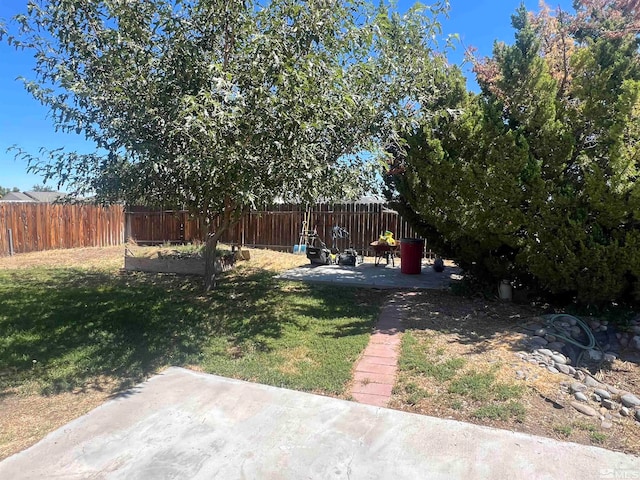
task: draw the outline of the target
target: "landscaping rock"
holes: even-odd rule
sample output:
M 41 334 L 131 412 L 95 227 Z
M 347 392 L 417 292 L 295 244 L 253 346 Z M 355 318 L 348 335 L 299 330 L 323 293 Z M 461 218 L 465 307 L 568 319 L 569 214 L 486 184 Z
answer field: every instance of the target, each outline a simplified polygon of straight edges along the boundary
M 614 410 L 617 406 L 617 404 L 613 401 L 609 399 L 604 398 L 602 401 L 602 405 L 609 410 Z
M 640 406 L 640 399 L 634 395 L 630 393 L 627 393 L 621 396 L 621 401 L 625 407 L 633 407 Z
M 594 393 L 603 399 L 611 399 L 611 396 L 609 392 L 601 388 L 598 388 L 594 390 Z
M 543 336 L 547 334 L 547 329 L 543 327 L 542 327 L 534 331 L 536 336 Z
M 529 341 L 533 348 L 537 348 L 542 347 L 548 344 L 548 341 L 542 337 L 538 336 L 533 336 Z
M 538 323 L 532 323 L 521 327 L 524 329 L 531 332 L 534 332 L 544 327 L 542 324 Z
M 596 388 L 602 388 L 604 385 L 592 377 L 587 375 L 583 383 L 589 387 Z
M 608 429 L 612 428 L 613 424 L 610 421 L 604 420 L 601 423 L 601 427 L 604 429 Z
M 552 342 L 547 344 L 546 347 L 551 350 L 556 351 L 560 351 L 565 347 L 565 343 L 564 342 L 556 341 L 557 342 Z
M 558 364 L 566 364 L 567 362 L 567 358 L 563 355 L 558 353 L 556 354 L 551 355 L 551 359 Z
M 603 359 L 603 355 L 601 351 L 594 349 L 589 349 L 591 350 L 587 350 L 585 356 L 588 360 L 595 361 L 597 362 L 602 360 Z
M 636 410 L 635 412 L 635 416 L 636 420 L 640 420 L 640 410 Z
M 578 392 L 582 392 L 586 391 L 588 387 L 584 384 L 578 382 L 574 382 L 570 384 L 570 389 L 573 393 Z
M 634 349 L 636 350 L 640 350 L 640 336 L 638 335 L 634 335 L 629 342 L 629 347 Z
M 636 353 L 630 350 L 626 350 L 622 359 L 625 361 L 636 363 L 640 363 L 640 353 Z
M 626 417 L 630 416 L 631 412 L 629 408 L 623 406 L 620 410 L 620 414 L 625 417 Z
M 588 402 L 588 399 L 584 393 L 580 392 L 575 392 L 574 396 L 576 400 L 583 402 Z
M 604 361 L 611 363 L 612 363 L 617 359 L 617 355 L 616 354 L 611 352 L 608 352 L 604 354 Z
M 552 366 L 547 366 L 547 370 L 552 373 L 557 374 L 561 373 L 554 367 Z
M 613 395 L 620 395 L 622 391 L 617 388 L 607 384 L 606 387 L 609 392 Z
M 534 352 L 545 356 L 550 357 L 554 354 L 553 353 L 551 350 L 544 348 L 539 348 Z
M 554 350 L 557 352 L 558 352 L 564 348 L 564 342 L 560 342 L 556 341 L 557 342 L 552 342 L 547 344 L 547 348 L 550 350 Z
M 571 370 L 573 370 L 568 365 L 562 364 L 556 364 L 555 367 L 562 373 L 567 375 L 571 375 L 573 374 Z
M 547 334 L 543 336 L 546 339 L 550 342 L 555 342 L 557 340 L 556 336 L 548 334 Z
M 591 407 L 582 403 L 574 401 L 570 402 L 570 403 L 575 409 L 584 414 L 588 416 L 596 416 L 597 412 Z

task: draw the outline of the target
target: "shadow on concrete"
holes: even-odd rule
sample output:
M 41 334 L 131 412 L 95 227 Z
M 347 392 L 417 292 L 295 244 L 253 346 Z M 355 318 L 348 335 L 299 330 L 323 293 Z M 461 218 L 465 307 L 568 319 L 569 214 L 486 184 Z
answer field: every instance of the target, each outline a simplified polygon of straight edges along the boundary
M 335 265 L 324 265 L 316 266 L 308 265 L 296 268 L 282 273 L 279 278 L 288 280 L 344 286 L 363 287 L 386 289 L 433 290 L 448 289 L 451 284 L 462 280 L 463 276 L 461 269 L 454 267 L 447 267 L 443 273 L 435 272 L 428 261 L 423 261 L 421 273 L 416 275 L 402 274 L 399 260 L 396 266 L 386 265 L 375 266 L 374 263 L 364 263 L 355 267 Z

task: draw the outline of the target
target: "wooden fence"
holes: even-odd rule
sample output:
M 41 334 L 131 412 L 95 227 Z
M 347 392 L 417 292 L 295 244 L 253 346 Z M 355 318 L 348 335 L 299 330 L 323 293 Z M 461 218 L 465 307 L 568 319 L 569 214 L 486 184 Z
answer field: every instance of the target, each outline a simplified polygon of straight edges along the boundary
M 61 205 L 46 203 L 8 202 L 0 202 L 0 257 L 12 254 L 66 248 L 120 245 L 124 240 L 124 212 L 122 206 L 113 206 L 106 208 L 89 205 Z
M 317 204 L 310 209 L 310 228 L 317 230 L 320 239 L 330 246 L 332 240 L 331 231 L 334 226 L 338 225 L 345 228 L 350 234 L 348 239 L 337 239 L 337 245 L 341 250 L 351 245 L 367 255 L 373 255 L 373 251 L 368 245 L 386 230 L 392 231 L 397 239 L 416 236 L 415 232 L 401 216 L 380 203 L 346 203 L 344 204 Z M 303 206 L 283 204 L 270 207 L 262 211 L 255 211 L 245 215 L 237 225 L 223 235 L 221 242 L 242 244 L 249 247 L 264 248 L 285 251 L 291 251 L 294 245 L 299 243 L 306 210 Z M 126 221 L 127 236 L 133 239 L 139 244 L 174 243 L 191 242 L 195 240 L 204 240 L 208 231 L 215 231 L 215 225 L 208 228 L 197 219 L 189 216 L 187 211 L 152 211 L 139 207 L 129 208 Z

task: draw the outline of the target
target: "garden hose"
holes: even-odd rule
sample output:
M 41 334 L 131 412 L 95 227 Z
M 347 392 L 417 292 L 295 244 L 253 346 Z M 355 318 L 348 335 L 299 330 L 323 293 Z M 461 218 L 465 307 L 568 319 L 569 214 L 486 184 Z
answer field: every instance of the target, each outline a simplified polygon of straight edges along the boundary
M 581 349 L 580 353 L 577 358 L 575 367 L 577 368 L 580 364 L 583 356 L 586 351 L 597 347 L 603 354 L 602 348 L 598 344 L 589 326 L 584 321 L 577 317 L 567 314 L 554 314 L 552 315 L 544 316 L 546 325 L 554 327 L 558 331 L 559 329 L 555 326 L 555 322 L 561 319 L 574 319 L 576 323 L 586 334 L 589 343 L 586 345 L 569 336 L 558 333 L 552 335 L 576 346 Z

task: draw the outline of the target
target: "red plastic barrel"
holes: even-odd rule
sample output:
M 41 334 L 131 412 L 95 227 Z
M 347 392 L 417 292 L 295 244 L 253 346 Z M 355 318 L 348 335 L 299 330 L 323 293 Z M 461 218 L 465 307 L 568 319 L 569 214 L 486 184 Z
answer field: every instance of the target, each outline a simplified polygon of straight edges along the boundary
M 424 239 L 420 238 L 404 238 L 400 240 L 401 253 L 401 273 L 406 274 L 421 274 L 421 264 L 424 247 Z

